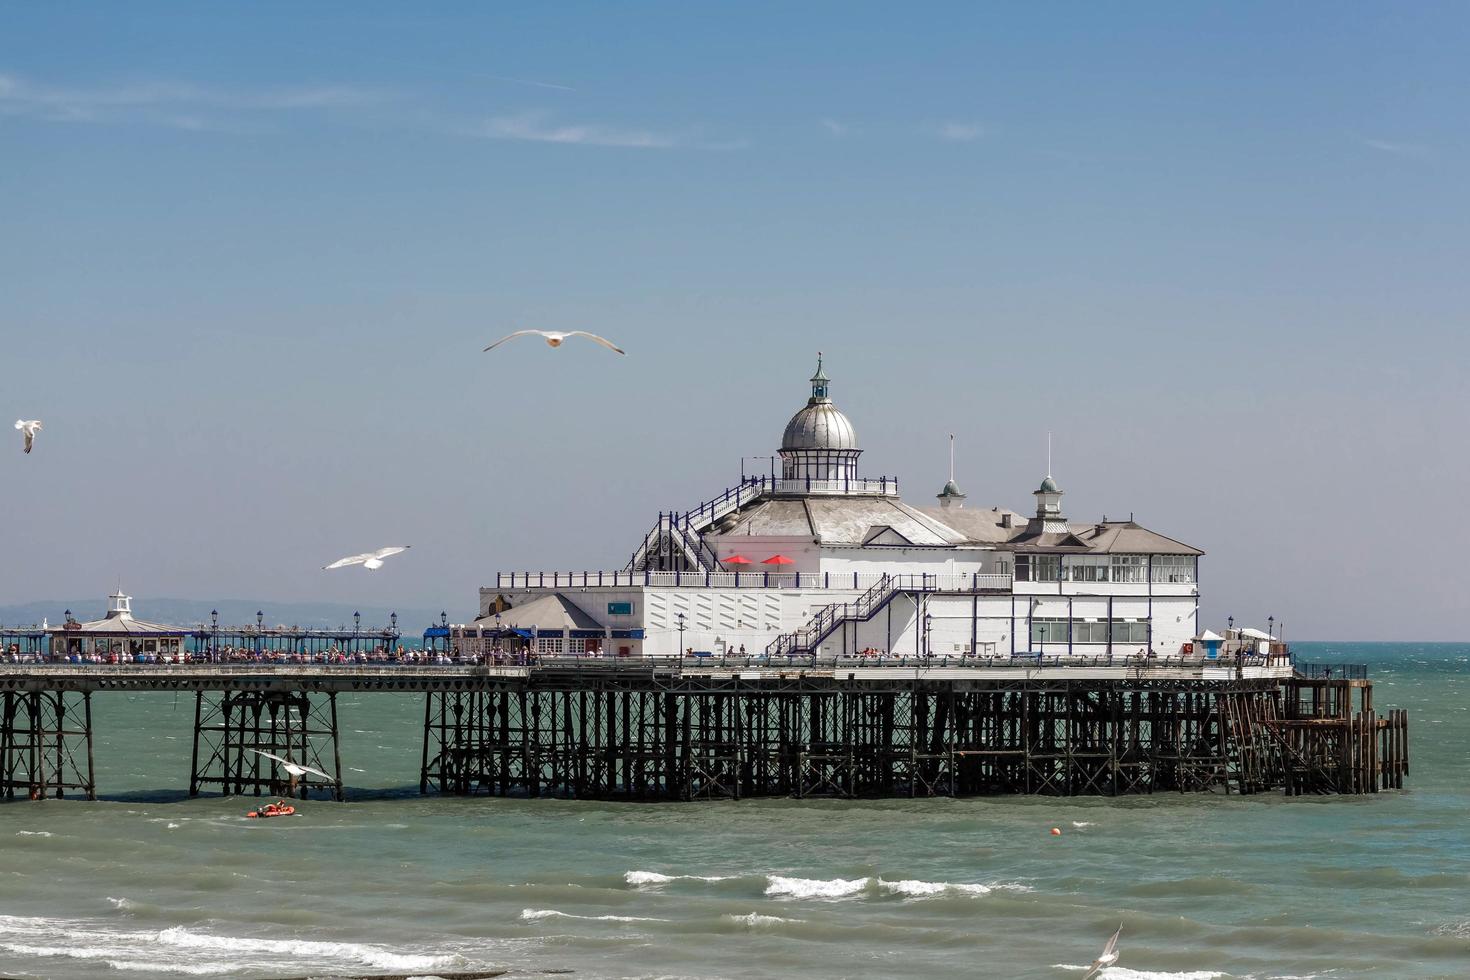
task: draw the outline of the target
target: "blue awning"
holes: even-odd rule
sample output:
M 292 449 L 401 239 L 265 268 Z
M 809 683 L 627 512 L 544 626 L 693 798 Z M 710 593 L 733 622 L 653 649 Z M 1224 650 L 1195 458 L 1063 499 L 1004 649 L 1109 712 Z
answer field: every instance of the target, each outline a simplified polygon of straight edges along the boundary
M 424 638 L 445 637 L 449 636 L 450 630 L 446 627 L 431 627 L 425 630 L 423 634 Z

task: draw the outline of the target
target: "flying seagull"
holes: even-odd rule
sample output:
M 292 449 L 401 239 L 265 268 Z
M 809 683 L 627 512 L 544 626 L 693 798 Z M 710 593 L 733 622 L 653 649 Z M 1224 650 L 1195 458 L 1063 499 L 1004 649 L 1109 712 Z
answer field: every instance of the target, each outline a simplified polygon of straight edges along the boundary
M 484 348 L 486 352 L 515 337 L 530 335 L 537 335 L 543 337 L 551 348 L 558 348 L 570 337 L 585 337 L 621 355 L 625 355 L 625 351 L 604 338 L 586 331 L 576 331 L 564 332 L 527 329 L 514 332 Z
M 1123 927 L 1121 923 L 1118 929 L 1107 942 L 1102 952 L 1084 975 L 1083 980 L 1091 980 L 1099 971 L 1116 963 L 1119 957 L 1117 948 Z
M 371 552 L 345 557 L 323 567 L 325 569 L 334 569 L 347 566 L 360 564 L 369 570 L 377 570 L 383 566 L 385 558 L 407 551 L 412 546 L 390 546 Z
M 44 428 L 41 420 L 16 420 L 15 429 L 23 433 L 23 451 L 28 454 L 32 452 L 36 434 Z
M 314 774 L 330 781 L 334 781 L 331 776 L 321 770 L 295 763 L 289 760 L 262 750 L 252 749 L 256 754 L 273 760 L 282 766 L 294 780 L 308 773 Z

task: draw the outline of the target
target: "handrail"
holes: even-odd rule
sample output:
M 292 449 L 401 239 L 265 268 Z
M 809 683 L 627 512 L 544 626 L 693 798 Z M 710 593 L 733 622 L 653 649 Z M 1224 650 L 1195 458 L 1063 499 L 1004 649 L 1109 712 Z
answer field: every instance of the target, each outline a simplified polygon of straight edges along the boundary
M 552 589 L 608 587 L 674 587 L 687 588 L 802 589 L 836 591 L 863 591 L 882 580 L 885 573 L 869 572 L 741 572 L 706 569 L 691 571 L 624 570 L 586 571 L 502 572 L 496 575 L 496 589 Z M 948 592 L 966 594 L 977 592 L 1009 592 L 1013 586 L 1010 574 L 988 573 L 927 573 L 896 577 L 901 581 L 917 581 L 927 577 L 930 592 Z

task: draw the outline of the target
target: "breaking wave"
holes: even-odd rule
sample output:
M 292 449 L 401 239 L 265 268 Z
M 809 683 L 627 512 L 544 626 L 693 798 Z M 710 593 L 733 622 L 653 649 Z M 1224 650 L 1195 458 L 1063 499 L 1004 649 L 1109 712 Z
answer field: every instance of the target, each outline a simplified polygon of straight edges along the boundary
M 627 885 L 634 887 L 655 886 L 669 883 L 680 880 L 701 881 L 710 883 L 728 880 L 730 876 L 672 875 L 651 871 L 633 870 L 624 873 L 624 879 Z
M 589 921 L 640 922 L 666 922 L 671 920 L 650 917 L 628 916 L 609 914 L 593 916 L 572 914 L 552 909 L 532 909 L 528 908 L 521 910 L 520 919 L 524 921 L 537 921 L 550 918 L 562 918 Z
M 867 877 L 852 879 L 809 879 L 771 875 L 764 893 L 772 897 L 836 899 L 858 895 L 867 889 L 871 880 Z

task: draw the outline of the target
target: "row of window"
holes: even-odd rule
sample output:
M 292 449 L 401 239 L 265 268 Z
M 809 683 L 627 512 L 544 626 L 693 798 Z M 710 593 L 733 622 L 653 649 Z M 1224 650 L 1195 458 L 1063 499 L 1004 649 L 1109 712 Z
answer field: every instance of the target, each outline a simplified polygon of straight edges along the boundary
M 1075 643 L 1108 643 L 1119 644 L 1144 644 L 1148 642 L 1148 624 L 1146 620 L 1124 620 L 1120 619 L 1091 621 L 1078 619 L 1052 618 L 1042 619 L 1038 618 L 1031 621 L 1031 643 L 1036 644 L 1050 643 L 1066 645 L 1069 641 Z
M 1015 557 L 1015 581 L 1026 582 L 1144 583 L 1150 581 L 1150 561 L 1147 555 L 1022 555 Z M 1196 575 L 1196 557 L 1187 555 L 1157 555 L 1152 557 L 1151 569 L 1153 583 L 1194 583 Z

